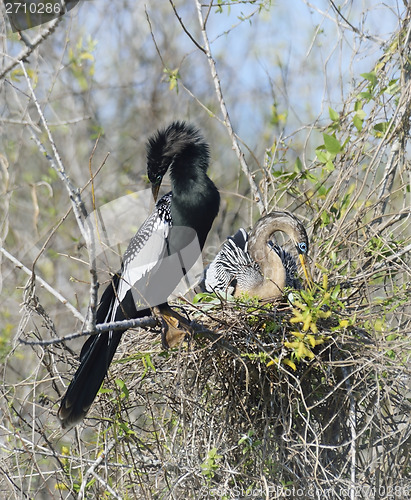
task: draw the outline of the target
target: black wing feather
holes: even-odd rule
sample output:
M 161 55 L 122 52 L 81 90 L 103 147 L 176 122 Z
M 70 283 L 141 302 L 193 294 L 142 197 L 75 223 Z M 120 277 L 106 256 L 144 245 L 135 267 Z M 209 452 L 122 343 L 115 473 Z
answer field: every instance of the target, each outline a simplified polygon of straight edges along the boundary
M 123 334 L 127 330 L 116 330 L 101 333 L 89 337 L 83 346 L 80 355 L 80 365 L 68 387 L 61 403 L 58 415 L 64 428 L 74 425 L 83 419 L 94 400 L 100 388 Z M 122 278 L 127 267 L 131 265 L 150 238 L 150 233 L 160 221 L 171 225 L 170 211 L 171 199 L 171 193 L 161 198 L 156 206 L 156 210 L 149 216 L 131 241 L 124 255 L 122 270 L 114 276 L 102 295 L 97 312 L 97 324 L 113 321 L 143 317 L 151 314 L 150 309 L 137 310 L 135 304 L 131 290 L 132 286 L 127 285 Z M 122 288 L 122 301 L 118 301 L 119 288 Z

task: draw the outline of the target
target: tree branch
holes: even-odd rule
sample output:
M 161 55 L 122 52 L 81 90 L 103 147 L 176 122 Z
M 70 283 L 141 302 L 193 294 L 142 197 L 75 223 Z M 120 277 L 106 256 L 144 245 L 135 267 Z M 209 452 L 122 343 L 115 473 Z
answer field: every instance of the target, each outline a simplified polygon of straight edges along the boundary
M 67 189 L 77 223 L 81 233 L 85 241 L 89 255 L 90 283 L 90 294 L 89 305 L 86 320 L 86 330 L 90 333 L 94 331 L 96 322 L 97 297 L 99 284 L 97 279 L 95 246 L 94 233 L 92 223 L 87 216 L 87 211 L 81 197 L 79 189 L 75 188 L 67 174 L 60 156 L 41 108 L 38 102 L 23 62 L 21 60 L 20 64 L 33 100 L 52 149 L 54 158 L 49 155 L 40 140 L 38 139 L 33 127 L 30 127 L 32 132 L 32 137 L 41 151 L 46 157 Z
M 60 22 L 61 22 L 62 18 L 61 16 L 57 18 L 50 22 L 49 26 L 43 31 L 31 42 L 20 33 L 21 37 L 26 44 L 26 48 L 22 50 L 18 56 L 8 65 L 0 72 L 0 80 L 4 78 L 6 74 L 23 61 L 27 59 L 36 48 L 38 46 L 51 34 L 53 33 Z
M 68 300 L 52 287 L 42 278 L 36 275 L 33 271 L 29 269 L 16 258 L 12 255 L 4 248 L 0 246 L 0 252 L 16 266 L 28 275 L 38 281 L 42 287 L 43 287 L 55 297 L 70 310 L 74 317 L 78 319 L 83 322 L 86 321 L 84 317 Z
M 73 333 L 56 339 L 30 341 L 20 338 L 19 342 L 25 345 L 35 345 L 42 346 L 53 345 L 67 342 L 81 337 L 93 335 L 97 335 L 104 332 L 110 331 L 125 330 L 131 328 L 135 328 L 139 327 L 144 328 L 152 328 L 158 325 L 158 322 L 156 318 L 151 316 L 147 316 L 141 318 L 126 320 L 97 324 L 93 332 L 91 333 L 87 330 L 83 330 L 80 332 Z
M 206 54 L 206 50 L 199 44 L 191 34 L 184 24 L 181 17 L 178 13 L 174 3 L 173 0 L 169 0 L 170 3 L 175 15 L 181 26 L 183 30 L 198 49 L 199 49 L 204 53 Z
M 250 170 L 248 166 L 238 140 L 234 132 L 222 91 L 221 84 L 214 60 L 212 54 L 206 28 L 206 21 L 203 16 L 201 2 L 196 0 L 197 9 L 199 22 L 203 38 L 205 51 L 210 67 L 211 73 L 220 107 L 223 116 L 224 124 L 230 137 L 232 144 L 234 150 L 240 163 L 241 168 L 248 180 L 252 192 L 253 198 L 257 205 L 261 214 L 265 212 L 266 208 L 264 205 L 262 196 L 259 188 L 255 181 L 255 177 Z

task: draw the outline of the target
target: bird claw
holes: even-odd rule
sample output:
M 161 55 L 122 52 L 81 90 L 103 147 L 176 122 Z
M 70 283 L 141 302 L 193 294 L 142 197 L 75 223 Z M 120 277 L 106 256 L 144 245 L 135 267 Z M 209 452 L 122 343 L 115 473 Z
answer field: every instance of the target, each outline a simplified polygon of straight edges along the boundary
M 155 312 L 161 317 L 162 325 L 162 344 L 165 349 L 173 348 L 181 343 L 188 334 L 190 338 L 193 334 L 193 329 L 190 322 L 171 308 L 167 308 L 166 311 L 159 308 L 155 308 Z

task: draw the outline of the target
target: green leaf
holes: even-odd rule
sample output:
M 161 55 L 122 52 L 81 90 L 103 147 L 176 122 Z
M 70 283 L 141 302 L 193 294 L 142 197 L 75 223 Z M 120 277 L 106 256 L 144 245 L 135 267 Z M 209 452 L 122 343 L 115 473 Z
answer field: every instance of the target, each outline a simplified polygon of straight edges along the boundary
M 338 154 L 342 149 L 340 142 L 333 136 L 323 133 L 324 143 L 326 150 L 330 153 L 334 154 Z
M 354 111 L 356 111 L 356 112 L 360 110 L 362 110 L 363 106 L 362 102 L 359 100 L 357 100 L 354 105 Z
M 397 94 L 400 88 L 400 87 L 398 83 L 398 79 L 394 79 L 389 82 L 387 87 L 386 92 L 387 93 L 391 95 Z
M 372 87 L 376 87 L 375 86 L 378 82 L 378 80 L 375 72 L 372 72 L 368 73 L 363 73 L 359 76 L 361 76 L 365 79 L 370 82 Z
M 340 292 L 340 284 L 338 284 L 334 289 L 332 292 L 331 296 L 333 300 L 336 300 L 337 299 Z
M 169 83 L 169 90 L 171 91 L 176 88 L 177 94 L 179 89 L 178 86 L 178 80 L 181 78 L 179 73 L 179 69 L 177 68 L 173 70 L 168 68 L 164 68 L 166 69 L 163 69 L 163 72 L 167 74 L 167 78 Z
M 339 114 L 334 110 L 330 107 L 329 108 L 329 113 L 330 119 L 334 122 L 338 122 L 339 120 Z
M 389 122 L 383 122 L 376 124 L 373 128 L 374 130 L 383 134 L 386 132 L 389 126 Z
M 372 99 L 373 95 L 368 91 L 363 91 L 365 92 L 361 92 L 360 91 L 359 96 L 362 98 L 366 99 L 368 101 Z
M 321 220 L 324 226 L 328 225 L 331 221 L 330 215 L 325 211 L 324 210 L 321 214 Z
M 123 380 L 119 379 L 115 379 L 115 382 L 117 386 L 120 390 L 122 394 L 122 397 L 125 397 L 127 400 L 129 397 L 129 392 Z
M 297 156 L 294 166 L 294 172 L 302 172 L 303 170 L 303 166 L 300 158 L 298 157 Z
M 362 119 L 357 115 L 355 115 L 353 119 L 353 123 L 355 127 L 356 127 L 358 131 L 361 131 L 363 126 L 363 119 Z
M 318 160 L 322 163 L 326 163 L 327 161 L 326 152 L 325 152 L 319 148 L 317 148 L 316 151 L 316 155 Z

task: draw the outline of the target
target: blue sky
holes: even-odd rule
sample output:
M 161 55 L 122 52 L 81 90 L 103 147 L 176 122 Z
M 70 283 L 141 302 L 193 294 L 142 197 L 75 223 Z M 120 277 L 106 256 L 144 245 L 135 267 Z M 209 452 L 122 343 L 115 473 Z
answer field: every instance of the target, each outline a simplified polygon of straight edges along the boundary
M 397 24 L 397 12 L 403 5 L 391 0 L 384 4 L 369 0 L 352 2 L 353 6 L 342 9 L 349 22 L 367 36 L 371 35 L 375 40 L 363 38 L 360 42 L 349 30 L 341 31 L 335 21 L 335 14 L 329 2 L 324 0 L 309 2 L 293 0 L 285 2 L 273 2 L 271 8 L 263 10 L 248 20 L 239 24 L 239 16 L 247 17 L 257 9 L 255 5 L 239 5 L 224 9 L 223 13 L 218 13 L 213 9 L 208 22 L 209 35 L 227 100 L 235 110 L 232 117 L 240 135 L 256 136 L 270 116 L 273 99 L 277 101 L 279 113 L 288 109 L 290 127 L 287 132 L 310 123 L 318 117 L 322 116 L 328 119 L 328 104 L 338 109 L 343 98 L 352 88 L 361 73 L 370 71 L 383 49 L 381 41 L 386 40 Z M 142 2 L 135 2 L 135 10 L 124 15 L 119 10 L 114 18 L 113 6 L 104 1 L 98 2 L 83 2 L 77 9 L 75 20 L 98 41 L 96 52 L 96 81 L 106 76 L 107 55 L 113 55 L 121 31 L 113 29 L 113 23 L 122 25 L 125 37 L 132 35 L 142 40 L 142 51 L 154 51 Z M 161 39 L 161 29 L 156 20 L 170 19 L 166 29 L 178 37 L 182 54 L 188 54 L 189 65 L 185 69 L 195 66 L 202 55 L 194 51 L 194 45 L 182 31 L 168 3 L 164 3 L 161 16 L 155 11 L 155 2 L 145 4 L 152 19 L 155 34 Z M 178 2 L 178 9 L 188 29 L 194 33 L 198 32 L 198 21 L 193 2 Z M 108 115 L 115 111 L 110 107 L 110 100 L 108 95 L 106 101 Z M 107 5 L 106 16 L 102 19 L 103 4 Z M 119 54 L 126 64 L 127 54 Z M 213 91 L 210 77 L 207 83 Z M 243 106 L 233 106 L 240 101 Z M 138 85 L 138 74 L 134 83 Z

